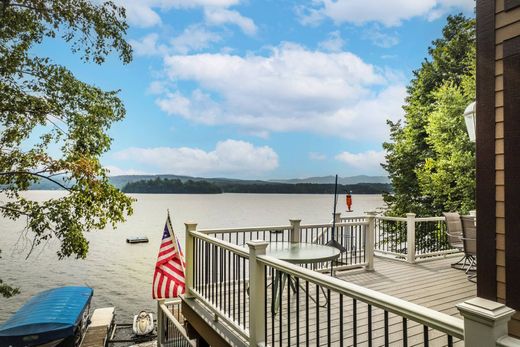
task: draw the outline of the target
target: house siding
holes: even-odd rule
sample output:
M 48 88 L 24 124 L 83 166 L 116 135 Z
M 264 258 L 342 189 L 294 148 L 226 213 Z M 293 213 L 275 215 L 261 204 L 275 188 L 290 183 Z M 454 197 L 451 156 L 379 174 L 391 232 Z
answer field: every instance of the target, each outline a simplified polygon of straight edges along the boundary
M 496 247 L 496 300 L 516 309 L 520 308 L 519 301 L 516 294 L 520 289 L 518 278 L 513 278 L 513 273 L 506 268 L 508 260 L 512 262 L 513 252 L 507 248 L 508 242 L 511 246 L 517 243 L 513 222 L 517 218 L 515 210 L 518 204 L 515 191 L 517 184 L 512 185 L 512 176 L 518 172 L 517 161 L 514 157 L 516 130 L 516 126 L 512 120 L 513 115 L 509 107 L 510 103 L 507 99 L 511 93 L 504 86 L 512 88 L 511 81 L 512 72 L 511 63 L 507 61 L 507 46 L 511 44 L 508 40 L 520 38 L 520 8 L 515 1 L 505 0 L 495 0 L 495 71 L 494 88 L 495 110 L 495 213 L 496 237 L 495 241 Z M 520 337 L 520 315 L 516 314 L 510 324 L 510 334 Z M 508 108 L 503 106 L 508 102 Z M 509 285 L 507 283 L 509 272 Z M 504 73 L 508 74 L 505 79 Z

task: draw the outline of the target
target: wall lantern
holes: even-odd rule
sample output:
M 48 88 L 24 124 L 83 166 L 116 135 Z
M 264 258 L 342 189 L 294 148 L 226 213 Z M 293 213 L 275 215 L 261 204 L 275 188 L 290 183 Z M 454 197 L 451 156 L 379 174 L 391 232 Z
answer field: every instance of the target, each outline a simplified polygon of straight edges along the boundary
M 471 102 L 466 108 L 464 112 L 464 117 L 467 130 L 470 140 L 470 141 L 475 142 L 476 138 L 476 102 Z

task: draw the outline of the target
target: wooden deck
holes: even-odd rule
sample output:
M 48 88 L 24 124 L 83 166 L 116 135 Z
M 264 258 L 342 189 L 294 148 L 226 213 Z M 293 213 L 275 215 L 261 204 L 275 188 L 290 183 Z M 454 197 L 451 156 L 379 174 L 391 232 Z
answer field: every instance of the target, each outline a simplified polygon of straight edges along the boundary
M 266 322 L 267 344 L 271 346 L 369 346 L 368 341 L 372 341 L 372 346 L 385 346 L 385 329 L 388 333 L 387 337 L 389 346 L 424 346 L 424 326 L 409 320 L 403 323 L 403 318 L 383 310 L 332 292 L 327 306 L 327 295 L 310 282 L 306 288 L 306 283 L 300 281 L 297 291 L 291 290 L 289 285 L 284 287 L 281 302 L 273 314 L 272 306 L 273 286 L 269 286 L 267 292 L 267 313 Z M 454 269 L 449 266 L 459 258 L 447 258 L 413 264 L 382 258 L 375 258 L 375 271 L 367 273 L 364 269 L 337 272 L 336 277 L 349 282 L 387 294 L 453 316 L 460 317 L 455 305 L 476 296 L 476 284 L 469 281 L 463 271 Z M 446 334 L 429 328 L 428 333 L 429 346 L 448 346 L 448 338 Z M 232 294 L 243 298 L 240 305 L 248 311 L 250 297 L 241 290 Z M 463 346 L 462 342 L 454 338 L 454 346 Z M 208 311 L 206 319 L 210 321 L 213 315 Z M 406 336 L 402 333 L 406 324 Z M 319 306 L 312 300 L 319 300 Z
M 305 296 L 303 289 L 299 291 L 299 299 L 292 291 L 287 299 L 287 289 L 283 296 L 280 312 L 267 318 L 268 344 L 275 346 L 287 346 L 306 345 L 307 340 L 309 346 L 340 346 L 340 338 L 345 346 L 369 346 L 368 341 L 372 340 L 372 346 L 385 346 L 385 314 L 384 310 L 369 306 L 359 301 L 355 302 L 351 299 L 346 297 L 341 298 L 333 293 L 330 298 L 330 307 L 317 307 L 311 301 L 307 311 L 305 305 Z M 468 281 L 464 271 L 453 269 L 449 266 L 458 258 L 449 258 L 415 264 L 377 258 L 374 273 L 362 270 L 338 272 L 335 277 L 454 316 L 460 317 L 455 305 L 476 295 L 476 284 Z M 390 346 L 404 346 L 403 318 L 386 312 L 388 320 L 388 340 Z M 408 346 L 424 346 L 424 326 L 408 320 L 406 337 Z M 430 329 L 428 333 L 430 346 L 448 346 L 448 338 L 446 334 Z M 316 287 L 311 285 L 308 290 L 311 296 L 320 300 L 320 304 L 324 304 L 327 298 L 322 294 L 316 296 Z M 296 324 L 296 307 L 299 307 L 299 324 Z M 464 345 L 461 341 L 453 339 L 454 345 Z M 356 308 L 356 320 L 354 325 L 354 304 Z M 270 299 L 272 293 L 268 293 L 268 302 Z M 340 302 L 344 308 L 340 311 Z
M 408 301 L 460 318 L 455 305 L 476 296 L 476 283 L 469 282 L 463 270 L 452 269 L 450 265 L 459 259 L 454 257 L 412 264 L 375 257 L 375 272 L 338 272 L 335 276 L 346 281 L 353 283 Z

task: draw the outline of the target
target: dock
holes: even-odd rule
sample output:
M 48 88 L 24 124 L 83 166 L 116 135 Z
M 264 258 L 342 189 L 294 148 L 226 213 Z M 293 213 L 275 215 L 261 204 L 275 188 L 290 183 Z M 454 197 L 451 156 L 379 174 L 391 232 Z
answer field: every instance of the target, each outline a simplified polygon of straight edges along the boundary
M 80 346 L 83 347 L 104 347 L 109 336 L 110 331 L 113 324 L 115 313 L 115 308 L 113 307 L 104 308 L 96 309 L 92 315 L 91 322 L 88 327 L 83 340 Z

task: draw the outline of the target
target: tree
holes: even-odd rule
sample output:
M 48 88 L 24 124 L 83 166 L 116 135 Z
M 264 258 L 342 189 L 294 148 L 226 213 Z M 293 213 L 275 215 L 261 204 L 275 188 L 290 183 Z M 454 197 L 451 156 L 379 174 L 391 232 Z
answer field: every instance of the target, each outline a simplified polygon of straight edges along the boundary
M 434 41 L 428 51 L 430 59 L 425 59 L 418 70 L 414 71 L 414 77 L 408 87 L 408 95 L 404 108 L 405 113 L 404 122 L 388 122 L 390 129 L 390 141 L 383 144 L 386 154 L 386 162 L 383 166 L 389 174 L 393 188 L 393 194 L 386 194 L 384 198 L 389 207 L 388 213 L 394 215 L 402 215 L 408 212 L 413 212 L 419 215 L 430 215 L 446 209 L 456 209 L 460 207 L 453 204 L 444 205 L 435 193 L 440 186 L 434 188 L 424 180 L 420 182 L 418 173 L 432 172 L 435 168 L 431 164 L 437 160 L 439 146 L 433 146 L 434 142 L 428 132 L 430 122 L 436 118 L 431 116 L 436 111 L 437 103 L 441 97 L 438 90 L 449 85 L 453 88 L 459 88 L 465 79 L 473 73 L 475 64 L 475 20 L 466 18 L 462 15 L 447 17 L 447 23 L 443 30 L 442 37 Z M 449 177 L 450 184 L 459 179 L 464 179 L 453 172 Z M 473 94 L 464 96 L 465 100 L 475 99 L 474 90 Z M 456 116 L 462 121 L 462 112 Z M 450 132 L 451 136 L 457 135 L 455 132 Z M 425 165 L 430 165 L 425 169 Z
M 26 220 L 26 230 L 32 237 L 32 246 L 27 255 L 44 240 L 55 238 L 60 242 L 58 258 L 71 257 L 84 258 L 88 251 L 88 243 L 83 234 L 87 231 L 104 228 L 109 223 L 114 226 L 132 212 L 132 200 L 109 183 L 106 171 L 100 163 L 100 156 L 110 148 L 111 139 L 106 133 L 112 124 L 125 116 L 124 105 L 117 95 L 119 91 L 105 91 L 76 79 L 71 71 L 55 63 L 48 57 L 34 55 L 34 48 L 45 40 L 60 36 L 85 63 L 91 62 L 102 64 L 110 53 L 116 52 L 124 64 L 131 62 L 131 47 L 125 40 L 127 27 L 124 10 L 110 2 L 101 3 L 84 0 L 0 0 L 0 192 L 6 201 L 0 201 L 0 213 L 5 218 Z M 32 201 L 21 193 L 40 180 L 46 180 L 59 186 L 67 192 L 63 197 L 42 201 Z M 4 296 L 15 294 L 16 290 L 0 282 L 0 291 Z
M 466 106 L 475 99 L 475 74 L 465 76 L 460 86 L 456 86 L 453 82 L 448 82 L 437 90 L 434 94 L 436 101 L 433 112 L 429 116 L 426 128 L 426 141 L 433 151 L 434 156 L 426 159 L 424 165 L 416 170 L 419 186 L 422 194 L 431 197 L 431 208 L 436 215 L 446 211 L 458 211 L 465 213 L 475 208 L 475 146 L 469 139 L 462 115 Z

